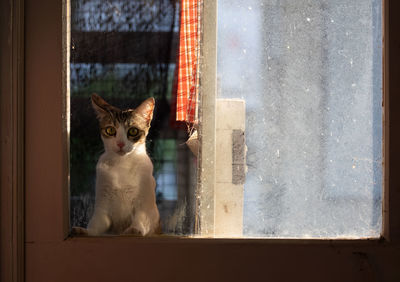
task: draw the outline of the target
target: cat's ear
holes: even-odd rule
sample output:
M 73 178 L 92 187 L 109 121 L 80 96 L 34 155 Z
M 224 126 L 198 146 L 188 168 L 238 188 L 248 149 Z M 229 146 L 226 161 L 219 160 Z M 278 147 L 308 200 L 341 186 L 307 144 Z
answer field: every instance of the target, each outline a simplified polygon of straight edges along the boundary
M 146 99 L 135 111 L 140 115 L 146 120 L 147 126 L 149 126 L 153 116 L 153 112 L 155 104 L 155 99 L 151 97 L 151 98 Z
M 110 115 L 111 113 L 111 111 L 119 111 L 119 109 L 109 104 L 102 98 L 98 95 L 94 93 L 91 95 L 92 106 L 96 112 L 98 118 L 100 119 L 106 115 Z

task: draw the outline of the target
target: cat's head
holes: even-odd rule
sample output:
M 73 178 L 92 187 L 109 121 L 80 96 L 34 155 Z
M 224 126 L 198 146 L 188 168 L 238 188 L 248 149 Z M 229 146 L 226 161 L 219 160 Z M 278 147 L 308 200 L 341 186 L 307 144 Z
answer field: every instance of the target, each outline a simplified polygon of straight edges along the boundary
M 93 107 L 96 112 L 100 127 L 100 131 L 106 153 L 113 153 L 122 156 L 129 154 L 135 151 L 140 145 L 144 145 L 146 140 L 153 114 L 155 102 L 154 98 L 149 98 L 143 102 L 139 107 L 132 109 L 122 110 L 109 104 L 97 94 L 92 94 L 91 98 Z

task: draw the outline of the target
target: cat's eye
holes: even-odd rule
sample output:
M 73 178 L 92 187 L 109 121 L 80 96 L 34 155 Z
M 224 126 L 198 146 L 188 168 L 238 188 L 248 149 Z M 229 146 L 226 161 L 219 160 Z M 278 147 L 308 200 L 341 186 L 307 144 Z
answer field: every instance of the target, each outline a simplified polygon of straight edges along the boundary
M 115 136 L 116 134 L 116 129 L 114 127 L 110 126 L 108 128 L 107 126 L 104 130 L 104 132 L 107 134 L 105 135 L 111 136 Z
M 133 127 L 129 129 L 128 132 L 128 137 L 135 137 L 139 134 L 139 130 L 136 128 Z

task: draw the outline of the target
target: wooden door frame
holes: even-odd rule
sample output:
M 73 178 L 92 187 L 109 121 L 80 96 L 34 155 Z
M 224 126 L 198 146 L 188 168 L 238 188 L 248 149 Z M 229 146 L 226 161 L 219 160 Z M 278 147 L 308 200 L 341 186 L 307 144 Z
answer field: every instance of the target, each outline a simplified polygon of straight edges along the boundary
M 0 116 L 2 132 L 0 136 L 1 176 L 1 207 L 0 216 L 1 230 L 0 237 L 1 241 L 0 248 L 0 281 L 24 281 L 24 156 L 24 33 L 24 1 L 20 0 L 0 1 L 0 94 Z
M 380 240 L 250 240 L 110 237 L 92 238 L 66 238 L 68 222 L 64 212 L 68 209 L 66 198 L 66 163 L 65 130 L 62 117 L 65 113 L 63 75 L 62 1 L 44 0 L 7 0 L 0 3 L 1 89 L 1 177 L 1 281 L 54 281 L 89 280 L 96 276 L 97 281 L 123 281 L 124 277 L 130 277 L 145 281 L 170 280 L 216 281 L 227 280 L 233 281 L 254 280 L 262 274 L 272 279 L 291 280 L 307 276 L 309 281 L 317 280 L 336 281 L 348 276 L 348 280 L 367 278 L 373 274 L 385 276 L 386 280 L 400 277 L 397 265 L 389 263 L 394 259 L 400 259 L 400 173 L 400 147 L 395 145 L 400 143 L 400 111 L 396 111 L 400 104 L 400 79 L 400 35 L 397 31 L 400 26 L 400 2 L 384 0 L 385 15 L 384 20 L 384 105 L 385 109 L 384 128 L 385 193 L 384 204 L 384 237 Z M 41 129 L 52 132 L 46 139 L 42 137 Z M 117 273 L 104 273 L 105 268 L 118 269 Z M 360 272 L 354 270 L 360 265 Z

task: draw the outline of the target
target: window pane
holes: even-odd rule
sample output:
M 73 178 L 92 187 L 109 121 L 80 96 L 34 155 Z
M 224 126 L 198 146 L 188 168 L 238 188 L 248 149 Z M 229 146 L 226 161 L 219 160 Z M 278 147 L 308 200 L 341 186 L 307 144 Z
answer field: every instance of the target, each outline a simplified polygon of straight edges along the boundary
M 175 67 L 175 60 L 177 49 L 179 19 L 178 15 L 179 7 L 177 1 L 118 0 L 112 1 L 90 0 L 71 0 L 71 56 L 70 60 L 71 86 L 71 113 L 70 156 L 71 226 L 86 227 L 93 213 L 95 198 L 96 174 L 96 164 L 104 149 L 95 112 L 92 108 L 90 97 L 95 92 L 112 105 L 122 109 L 135 108 L 147 98 L 154 97 L 156 101 L 153 118 L 147 140 L 147 152 L 154 165 L 157 204 L 164 233 L 191 234 L 194 227 L 194 188 L 196 176 L 196 163 L 192 153 L 184 144 L 187 139 L 186 127 L 182 128 L 174 122 L 172 89 Z M 135 176 L 129 176 L 133 182 Z
M 219 98 L 240 98 L 246 101 L 246 142 L 248 149 L 246 160 L 248 168 L 244 190 L 243 232 L 245 236 L 282 237 L 378 237 L 381 229 L 382 157 L 382 63 L 381 1 L 377 0 L 295 0 L 278 1 L 272 0 L 218 0 L 218 78 Z

